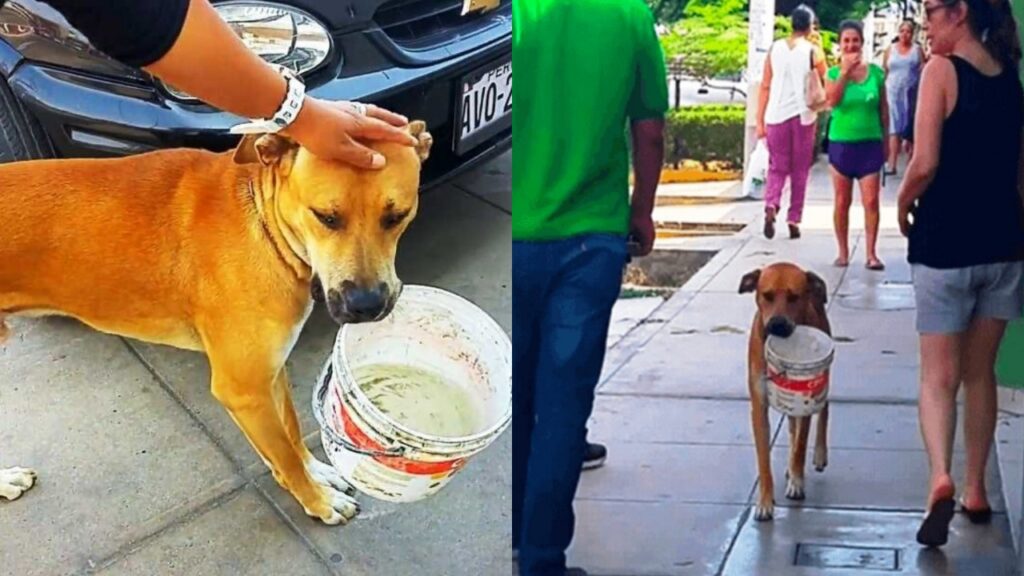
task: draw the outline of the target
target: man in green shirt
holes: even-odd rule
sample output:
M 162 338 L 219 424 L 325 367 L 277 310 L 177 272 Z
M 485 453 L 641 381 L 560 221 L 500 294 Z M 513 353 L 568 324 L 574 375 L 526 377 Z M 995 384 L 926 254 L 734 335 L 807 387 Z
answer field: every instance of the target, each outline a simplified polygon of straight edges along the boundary
M 652 15 L 643 0 L 513 0 L 514 37 L 513 60 L 516 64 L 513 171 L 513 347 L 514 351 L 513 494 L 513 547 L 518 549 L 522 576 L 585 574 L 565 566 L 565 551 L 572 539 L 574 526 L 573 503 L 586 444 L 586 430 L 604 357 L 610 313 L 620 291 L 623 268 L 628 258 L 627 235 L 635 237 L 634 256 L 650 253 L 655 237 L 651 213 L 663 159 L 663 122 L 668 105 L 665 66 Z M 630 202 L 627 122 L 631 129 L 635 188 Z

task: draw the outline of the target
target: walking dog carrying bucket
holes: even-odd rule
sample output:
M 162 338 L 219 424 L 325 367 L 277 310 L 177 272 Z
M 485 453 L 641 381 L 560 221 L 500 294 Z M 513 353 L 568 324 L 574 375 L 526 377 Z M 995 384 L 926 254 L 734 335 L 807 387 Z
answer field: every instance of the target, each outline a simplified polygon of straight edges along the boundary
M 797 326 L 793 334 L 786 338 L 771 336 L 767 338 L 765 347 L 766 367 L 766 391 L 769 404 L 787 416 L 802 417 L 817 413 L 824 407 L 828 399 L 829 383 L 829 370 L 834 358 L 834 344 L 832 338 L 823 331 L 807 326 Z

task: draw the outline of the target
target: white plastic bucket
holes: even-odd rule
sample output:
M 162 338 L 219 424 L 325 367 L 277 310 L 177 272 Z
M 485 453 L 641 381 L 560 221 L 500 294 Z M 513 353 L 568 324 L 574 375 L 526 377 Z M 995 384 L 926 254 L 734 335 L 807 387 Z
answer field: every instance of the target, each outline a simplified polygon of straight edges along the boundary
M 829 370 L 834 358 L 834 343 L 830 336 L 823 331 L 807 326 L 797 326 L 793 334 L 786 338 L 770 336 L 766 339 L 765 354 L 767 367 L 766 390 L 769 404 L 787 416 L 804 417 L 819 413 L 827 402 L 829 387 Z
M 512 399 L 511 343 L 505 331 L 479 307 L 456 295 L 430 286 L 406 286 L 391 313 L 380 322 L 344 325 L 338 334 L 331 360 L 324 367 L 313 397 L 314 414 L 320 422 L 322 443 L 333 466 L 350 484 L 369 496 L 392 502 L 413 502 L 439 492 L 471 458 L 489 446 L 511 423 Z M 479 415 L 479 429 L 465 437 L 442 437 L 415 430 L 379 410 L 353 378 L 354 370 L 373 364 L 399 364 L 427 371 L 469 391 Z

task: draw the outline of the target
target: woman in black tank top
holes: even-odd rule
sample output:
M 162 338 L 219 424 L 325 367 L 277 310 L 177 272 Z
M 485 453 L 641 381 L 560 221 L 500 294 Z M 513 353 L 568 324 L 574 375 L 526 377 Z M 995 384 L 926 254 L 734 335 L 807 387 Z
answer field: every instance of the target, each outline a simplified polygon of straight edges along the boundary
M 1024 306 L 1024 206 L 1021 183 L 1024 93 L 1018 73 L 1021 51 L 1009 0 L 926 0 L 924 7 L 934 56 L 925 67 L 920 86 L 915 121 L 915 152 L 899 192 L 899 228 L 909 239 L 908 261 L 912 264 L 921 355 L 920 421 L 931 470 L 926 517 L 916 537 L 925 546 L 942 546 L 948 539 L 948 527 L 954 513 L 956 490 L 948 465 L 956 419 L 956 393 L 962 382 L 965 390 L 965 439 L 967 463 L 960 503 L 972 523 L 986 523 L 992 518 L 985 485 L 985 473 L 996 421 L 995 359 L 1008 321 L 1021 317 Z

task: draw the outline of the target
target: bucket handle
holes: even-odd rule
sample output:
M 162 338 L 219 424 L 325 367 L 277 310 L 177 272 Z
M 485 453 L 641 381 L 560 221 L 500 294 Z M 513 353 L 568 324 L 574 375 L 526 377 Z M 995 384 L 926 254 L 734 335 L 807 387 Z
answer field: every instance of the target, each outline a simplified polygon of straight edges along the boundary
M 326 424 L 323 413 L 324 401 L 327 388 L 327 378 L 330 373 L 329 366 L 320 374 L 313 396 L 313 413 L 322 431 L 334 442 L 343 446 L 346 450 L 364 455 L 371 456 L 400 457 L 405 455 L 406 451 L 405 446 L 400 446 L 378 450 L 373 450 L 359 447 L 335 432 L 331 427 Z

